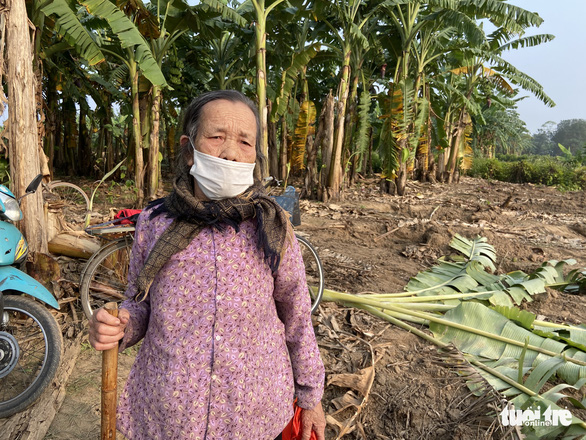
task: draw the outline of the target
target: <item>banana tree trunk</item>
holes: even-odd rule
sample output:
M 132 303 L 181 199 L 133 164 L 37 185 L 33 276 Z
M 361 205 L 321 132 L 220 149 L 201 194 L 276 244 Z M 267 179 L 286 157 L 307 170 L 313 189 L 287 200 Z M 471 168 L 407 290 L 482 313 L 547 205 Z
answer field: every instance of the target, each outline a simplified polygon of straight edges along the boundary
M 139 75 L 135 64 L 131 64 L 130 76 L 132 81 L 132 101 L 133 123 L 133 136 L 135 152 L 134 158 L 135 184 L 137 194 L 136 203 L 136 207 L 142 207 L 144 200 L 144 164 L 142 144 L 141 123 L 138 80 Z
M 163 115 L 165 119 L 166 131 L 166 147 L 169 159 L 170 171 L 174 174 L 175 167 L 176 149 L 175 151 L 176 141 L 176 123 L 173 122 L 179 119 L 177 112 L 174 106 L 171 101 L 167 100 L 166 111 Z
M 148 200 L 153 200 L 157 197 L 157 193 L 159 185 L 159 171 L 160 131 L 160 117 L 161 95 L 161 89 L 157 86 L 153 86 L 152 91 L 151 122 L 151 127 L 149 151 L 149 160 L 148 165 L 149 169 L 148 173 L 149 179 L 147 191 L 147 196 Z
M 41 170 L 41 166 L 38 141 L 38 135 L 35 93 L 36 89 L 32 60 L 32 50 L 30 36 L 29 22 L 24 0 L 7 0 L 6 41 L 7 83 L 9 115 L 8 122 L 10 136 L 9 143 L 9 151 L 12 182 L 12 188 L 17 197 L 24 195 L 26 187 Z M 21 207 L 24 217 L 23 221 L 19 222 L 18 226 L 26 237 L 31 251 L 48 253 L 47 237 L 42 204 L 42 191 L 37 192 L 23 199 Z
M 271 121 L 268 122 L 269 162 L 269 175 L 274 177 L 278 176 L 279 170 L 279 156 L 277 144 L 277 128 L 275 123 Z
M 357 124 L 357 99 L 358 75 L 355 73 L 352 83 L 351 91 L 348 100 L 348 106 L 349 108 L 346 116 L 345 135 L 344 150 L 343 173 L 344 173 L 342 179 L 347 181 L 347 185 L 350 186 L 354 181 L 356 170 L 356 160 L 358 156 L 356 153 L 356 142 L 353 142 L 354 135 Z M 348 161 L 351 161 L 349 170 L 346 169 L 346 165 Z
M 322 162 L 322 167 L 318 174 L 318 178 L 320 183 L 318 189 L 318 200 L 327 201 L 327 185 L 328 171 L 331 166 L 331 161 L 333 149 L 334 139 L 335 116 L 334 113 L 334 98 L 331 89 L 325 101 L 324 128 L 325 131 L 323 141 L 321 142 Z
M 285 116 L 282 117 L 281 136 L 281 143 L 279 159 L 279 171 L 278 178 L 284 181 L 287 177 L 288 149 L 287 134 L 287 124 Z
M 327 109 L 326 101 L 322 107 L 317 126 L 315 137 L 307 153 L 307 163 L 308 163 L 304 181 L 305 185 L 303 190 L 301 196 L 315 199 L 315 195 L 319 193 L 319 171 L 317 168 L 317 155 L 321 148 L 325 138 L 325 121 Z M 313 171 L 310 173 L 310 167 L 313 167 Z
M 401 155 L 399 158 L 399 168 L 397 172 L 397 176 L 395 179 L 396 190 L 398 196 L 402 196 L 405 194 L 407 177 L 407 162 L 403 161 Z M 399 151 L 402 152 L 406 148 L 408 143 L 407 139 L 404 139 L 399 142 Z
M 340 200 L 342 168 L 342 158 L 344 135 L 344 127 L 347 101 L 349 92 L 350 62 L 350 57 L 351 51 L 346 47 L 338 94 L 337 115 L 335 142 L 332 154 L 332 159 L 330 164 L 326 196 L 328 200 Z
M 459 155 L 460 145 L 461 140 L 466 126 L 464 122 L 466 113 L 463 109 L 460 113 L 456 129 L 455 135 L 452 137 L 450 147 L 450 153 L 448 162 L 447 173 L 447 183 L 449 184 L 453 183 Z
M 63 144 L 64 164 L 67 170 L 67 175 L 72 175 L 77 173 L 76 152 L 78 137 L 78 133 L 77 126 L 75 122 L 77 117 L 74 100 L 69 97 L 64 100 L 63 108 L 64 120 L 64 135 Z
M 110 170 L 114 167 L 115 161 L 115 157 L 114 138 L 112 130 L 105 129 L 105 124 L 112 124 L 112 113 L 111 106 L 107 106 L 105 110 L 106 116 L 102 122 L 102 130 L 104 134 L 104 142 L 106 170 Z
M 79 99 L 79 110 L 78 149 L 77 147 L 78 155 L 78 169 L 81 175 L 87 176 L 91 175 L 93 169 L 90 140 L 87 125 L 87 117 L 89 109 L 85 96 Z
M 425 177 L 425 181 L 429 181 L 435 184 L 437 181 L 435 173 L 436 166 L 433 148 L 432 143 L 432 134 L 431 113 L 428 117 L 427 135 L 428 151 L 427 160 L 428 158 L 427 168 L 427 172 Z
M 367 153 L 367 157 L 363 158 L 362 163 L 362 174 L 365 176 L 370 176 L 373 174 L 372 159 L 372 152 L 374 140 L 373 131 L 373 127 L 369 127 L 369 144 Z
M 304 188 L 302 192 L 302 196 L 310 198 L 314 198 L 314 193 L 316 189 L 317 185 L 317 146 L 314 141 L 314 136 L 309 136 L 307 140 L 306 146 L 306 150 L 307 166 L 305 171 L 304 182 Z
M 264 0 L 256 0 L 255 4 L 257 12 L 257 20 L 255 28 L 256 56 L 257 80 L 256 86 L 257 90 L 258 105 L 260 120 L 261 150 L 265 158 L 269 160 L 268 141 L 268 110 L 266 100 L 266 18 L 264 4 Z M 263 169 L 259 170 L 262 178 L 268 175 L 268 160 L 264 160 Z
M 46 138 L 45 151 L 48 157 L 51 181 L 53 179 L 54 171 L 54 163 L 56 139 L 57 123 L 58 112 L 57 111 L 57 97 L 56 82 L 52 72 L 47 72 L 47 105 L 49 110 L 48 112 L 46 126 Z

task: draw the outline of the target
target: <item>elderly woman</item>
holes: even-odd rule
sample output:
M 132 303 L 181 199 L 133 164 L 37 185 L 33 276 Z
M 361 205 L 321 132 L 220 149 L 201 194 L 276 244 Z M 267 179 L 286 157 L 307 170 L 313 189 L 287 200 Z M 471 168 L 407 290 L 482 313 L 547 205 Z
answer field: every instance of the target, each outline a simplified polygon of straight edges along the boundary
M 236 91 L 216 91 L 199 96 L 186 110 L 181 139 L 182 156 L 171 195 L 152 203 L 139 217 L 130 265 L 128 288 L 117 319 L 100 309 L 93 316 L 90 323 L 90 343 L 99 351 L 118 346 L 122 350 L 144 339 L 121 396 L 118 411 L 118 429 L 129 439 L 274 440 L 293 416 L 293 399 L 302 409 L 302 439 L 308 440 L 313 430 L 318 440 L 324 440 L 325 419 L 320 401 L 323 393 L 324 372 L 310 318 L 310 301 L 301 254 L 285 212 L 252 180 L 255 163 L 264 159 L 259 150 L 259 122 L 256 107 L 248 98 Z

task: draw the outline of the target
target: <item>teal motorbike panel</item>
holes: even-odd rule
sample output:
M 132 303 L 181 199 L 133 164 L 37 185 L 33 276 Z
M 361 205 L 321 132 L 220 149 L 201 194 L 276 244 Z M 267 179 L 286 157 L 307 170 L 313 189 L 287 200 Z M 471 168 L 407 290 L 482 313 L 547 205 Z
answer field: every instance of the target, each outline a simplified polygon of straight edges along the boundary
M 25 254 L 28 250 L 26 243 L 20 231 L 12 224 L 5 222 L 0 222 L 0 266 L 11 265 Z
M 36 280 L 23 272 L 11 266 L 2 266 L 0 269 L 0 290 L 5 291 L 9 290 L 18 291 L 34 297 L 56 309 L 61 309 L 58 303 L 51 293 L 41 284 Z
M 0 185 L 0 192 L 1 192 L 15 199 L 16 199 L 15 195 L 5 186 L 4 185 Z

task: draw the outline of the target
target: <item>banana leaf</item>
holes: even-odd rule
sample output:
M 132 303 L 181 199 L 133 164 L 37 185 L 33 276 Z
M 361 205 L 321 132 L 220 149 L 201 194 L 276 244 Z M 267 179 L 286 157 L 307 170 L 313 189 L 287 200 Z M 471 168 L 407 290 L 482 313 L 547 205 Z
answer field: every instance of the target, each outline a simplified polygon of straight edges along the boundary
M 570 397 L 560 392 L 565 389 L 580 389 L 584 381 L 582 381 L 575 386 L 560 384 L 541 394 L 539 392 L 547 381 L 564 365 L 565 361 L 562 357 L 553 357 L 535 367 L 523 372 L 529 375 L 524 382 L 518 378 L 518 370 L 502 366 L 492 368 L 482 364 L 473 356 L 467 355 L 463 357 L 468 360 L 489 385 L 505 396 L 509 397 L 510 406 L 505 411 L 525 410 L 538 411 L 539 417 L 535 423 L 529 423 L 524 426 L 522 431 L 528 439 L 555 439 L 559 438 L 570 439 L 586 434 L 586 423 L 573 415 L 568 427 L 561 423 L 547 423 L 545 413 L 559 412 L 563 409 L 556 404 L 560 399 Z
M 110 26 L 113 32 L 120 41 L 122 48 L 133 48 L 135 53 L 135 59 L 143 74 L 152 84 L 163 87 L 167 85 L 166 81 L 162 72 L 153 55 L 149 46 L 133 22 L 118 8 L 108 0 L 82 0 L 81 2 L 86 8 L 90 14 L 97 16 L 106 20 Z
M 434 322 L 430 322 L 430 329 L 436 338 L 442 342 L 454 344 L 459 350 L 483 359 L 496 365 L 506 359 L 514 359 L 518 360 L 524 350 L 521 346 L 492 338 L 496 335 L 510 341 L 528 341 L 528 347 L 524 356 L 525 365 L 535 366 L 556 355 L 564 354 L 568 362 L 558 370 L 558 375 L 570 384 L 576 384 L 582 377 L 586 377 L 586 353 L 570 347 L 566 344 L 552 339 L 539 336 L 519 326 L 499 313 L 479 303 L 464 302 L 457 307 L 445 313 L 444 319 L 468 328 L 481 330 L 490 336 L 484 336 L 457 328 Z M 548 354 L 538 352 L 535 348 L 545 350 Z
M 65 0 L 53 0 L 44 4 L 41 8 L 42 12 L 48 16 L 52 15 L 56 15 L 57 32 L 63 35 L 64 39 L 72 46 L 75 47 L 80 56 L 84 58 L 91 65 L 95 65 L 105 60 L 105 58 L 98 45 L 94 40 L 89 32 L 79 20 L 76 14 Z
M 280 87 L 280 93 L 276 100 L 276 104 L 273 108 L 271 118 L 273 122 L 286 113 L 291 92 L 299 74 L 311 59 L 315 57 L 319 50 L 319 44 L 313 44 L 303 49 L 302 51 L 293 55 L 290 66 L 282 73 L 282 83 Z

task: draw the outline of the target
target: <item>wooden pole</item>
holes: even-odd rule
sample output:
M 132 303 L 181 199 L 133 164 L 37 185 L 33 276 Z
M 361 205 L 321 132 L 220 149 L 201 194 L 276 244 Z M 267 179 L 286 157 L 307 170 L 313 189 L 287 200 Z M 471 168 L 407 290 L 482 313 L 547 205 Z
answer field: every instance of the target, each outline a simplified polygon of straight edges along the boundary
M 117 346 L 103 352 L 102 361 L 102 380 L 101 403 L 101 440 L 116 440 L 116 417 L 117 395 L 117 373 L 118 351 Z M 109 302 L 103 308 L 114 317 L 118 316 L 117 302 Z

